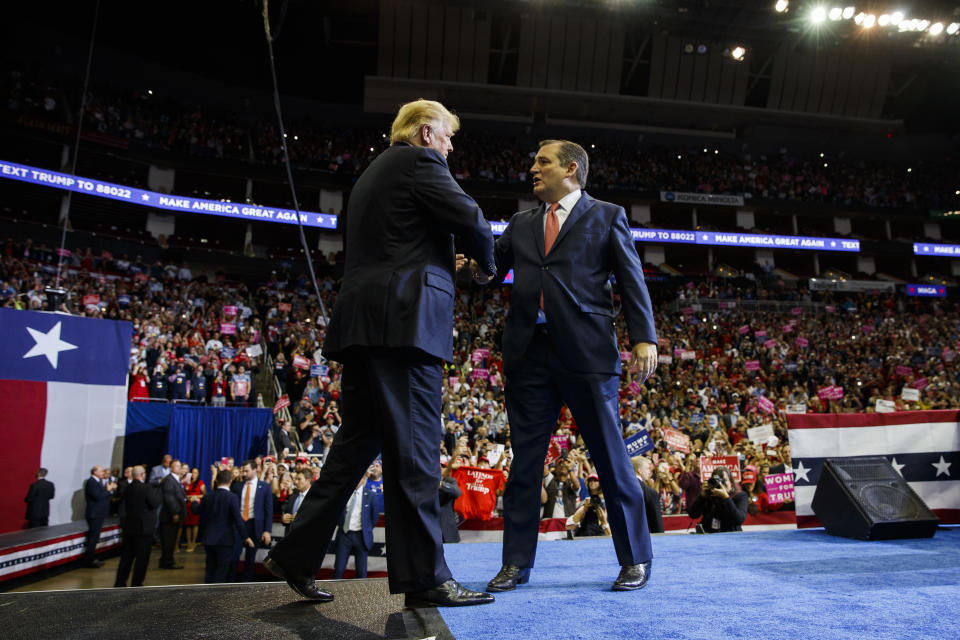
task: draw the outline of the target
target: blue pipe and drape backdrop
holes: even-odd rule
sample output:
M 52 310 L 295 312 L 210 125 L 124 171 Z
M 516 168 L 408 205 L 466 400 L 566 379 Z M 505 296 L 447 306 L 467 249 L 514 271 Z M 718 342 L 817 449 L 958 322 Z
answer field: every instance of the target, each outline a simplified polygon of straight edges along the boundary
M 201 476 L 208 488 L 212 488 L 209 466 L 224 456 L 234 458 L 238 466 L 246 459 L 267 453 L 267 439 L 273 423 L 273 415 L 270 409 L 202 407 L 140 402 L 128 403 L 124 453 L 124 467 L 139 464 L 158 465 L 164 454 L 169 453 L 175 458 L 200 469 Z

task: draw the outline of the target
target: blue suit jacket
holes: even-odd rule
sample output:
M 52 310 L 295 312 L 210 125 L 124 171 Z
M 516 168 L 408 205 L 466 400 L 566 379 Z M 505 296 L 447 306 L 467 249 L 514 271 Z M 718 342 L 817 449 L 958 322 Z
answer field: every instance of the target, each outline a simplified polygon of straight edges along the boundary
M 373 530 L 379 519 L 379 515 L 377 507 L 377 499 L 376 492 L 365 486 L 362 494 L 361 515 L 361 524 L 363 541 L 365 549 L 369 551 L 374 547 Z M 347 512 L 345 510 L 341 517 L 339 526 L 337 532 L 337 536 L 341 535 L 346 525 L 346 520 Z
M 572 371 L 613 375 L 621 372 L 619 352 L 614 326 L 615 315 L 609 278 L 614 274 L 619 288 L 631 345 L 641 342 L 657 343 L 652 306 L 640 263 L 623 207 L 597 200 L 584 191 L 562 226 L 549 254 L 544 256 L 544 225 L 545 205 L 515 214 L 496 244 L 495 253 L 497 273 L 502 275 L 514 268 L 514 284 L 502 342 L 504 371 L 509 372 L 522 360 L 533 334 L 542 290 L 549 334 L 564 365 Z
M 206 546 L 234 546 L 246 537 L 239 499 L 236 494 L 231 491 L 216 489 L 203 498 L 199 503 L 195 502 L 191 503 L 191 510 L 200 515 L 199 522 L 199 538 Z
M 273 515 L 273 496 L 270 485 L 262 481 L 258 481 L 257 489 L 253 501 L 253 519 L 255 523 L 255 542 L 258 542 L 264 532 L 268 532 L 272 533 Z M 234 482 L 231 489 L 240 500 L 240 507 L 242 515 L 242 503 L 244 482 Z
M 324 342 L 324 356 L 336 359 L 350 346 L 415 347 L 439 358 L 451 360 L 454 292 L 454 236 L 460 236 L 465 254 L 476 260 L 487 273 L 493 273 L 493 236 L 479 206 L 456 184 L 442 155 L 434 150 L 399 142 L 386 150 L 369 165 L 352 190 L 346 214 L 345 273 Z
M 85 519 L 101 519 L 106 518 L 109 513 L 110 498 L 110 494 L 100 482 L 92 477 L 89 477 L 85 482 L 84 487 L 84 491 L 86 503 L 85 512 Z

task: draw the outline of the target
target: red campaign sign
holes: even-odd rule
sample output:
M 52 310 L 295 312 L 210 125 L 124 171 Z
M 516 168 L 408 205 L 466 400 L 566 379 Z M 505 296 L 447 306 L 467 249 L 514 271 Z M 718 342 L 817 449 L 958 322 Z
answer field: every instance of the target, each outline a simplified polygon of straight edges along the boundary
M 776 340 L 771 338 L 763 343 L 764 348 L 771 348 L 776 346 Z
M 100 296 L 96 294 L 89 295 L 85 295 L 82 300 L 84 306 L 92 306 L 90 305 L 97 306 L 100 302 Z
M 905 376 L 912 375 L 913 371 L 911 367 L 903 365 L 898 365 L 895 370 L 895 373 L 900 376 Z
M 749 325 L 744 325 L 740 327 L 739 327 L 738 331 L 740 335 L 744 335 L 748 333 L 749 333 L 750 329 Z
M 830 385 L 821 389 L 817 392 L 818 397 L 825 400 L 834 399 L 839 399 L 844 397 L 844 391 L 843 387 L 832 385 Z
M 663 438 L 669 448 L 686 454 L 690 452 L 690 437 L 678 431 L 670 429 L 663 429 Z
M 293 361 L 293 366 L 300 369 L 306 370 L 310 370 L 310 360 L 305 357 L 300 355 L 295 355 Z
M 489 349 L 485 348 L 479 348 L 474 350 L 472 354 L 472 362 L 479 363 L 483 361 L 484 359 L 489 357 Z
M 569 440 L 568 436 L 562 435 L 552 435 L 551 438 L 551 445 L 561 450 L 569 449 Z
M 273 408 L 273 413 L 278 413 L 284 408 L 290 406 L 290 401 L 288 395 L 284 394 L 277 399 L 275 404 Z
M 702 483 L 706 483 L 709 479 L 716 468 L 724 466 L 730 470 L 735 482 L 739 483 L 741 479 L 740 472 L 739 460 L 738 456 L 707 456 L 705 455 L 700 457 L 700 474 Z
M 233 305 L 223 306 L 223 311 L 224 315 L 229 316 L 237 316 L 237 307 Z
M 744 369 L 747 371 L 756 371 L 760 370 L 760 363 L 756 360 L 751 360 L 753 361 L 748 361 L 744 363 Z
M 797 346 L 800 347 L 807 347 L 808 345 L 808 341 L 807 339 L 802 337 L 798 337 L 796 341 Z
M 561 457 L 561 450 L 551 438 L 551 442 L 546 455 L 545 461 L 545 465 L 549 465 L 554 463 L 558 459 Z
M 292 303 L 288 303 L 280 302 L 282 303 L 278 303 L 278 310 L 282 312 L 287 312 L 291 311 L 292 307 Z
M 916 389 L 921 390 L 927 387 L 929 383 L 928 379 L 926 377 L 915 380 L 912 385 Z
M 794 329 L 793 325 L 787 324 L 782 327 L 782 332 L 785 333 L 792 333 Z

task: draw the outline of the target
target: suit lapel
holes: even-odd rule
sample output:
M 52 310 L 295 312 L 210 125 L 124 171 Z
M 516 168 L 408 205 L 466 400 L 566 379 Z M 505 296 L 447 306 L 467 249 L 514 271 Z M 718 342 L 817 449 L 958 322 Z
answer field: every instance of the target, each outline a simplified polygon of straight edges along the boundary
M 560 229 L 559 233 L 550 251 L 555 251 L 557 247 L 563 240 L 570 230 L 595 204 L 595 200 L 585 192 L 582 192 L 581 196 Z M 541 252 L 543 249 L 543 239 L 541 233 Z
M 541 205 L 535 209 L 532 218 L 532 225 L 531 229 L 534 237 L 535 244 L 542 259 L 545 255 L 543 219 L 546 208 L 546 204 L 541 203 Z

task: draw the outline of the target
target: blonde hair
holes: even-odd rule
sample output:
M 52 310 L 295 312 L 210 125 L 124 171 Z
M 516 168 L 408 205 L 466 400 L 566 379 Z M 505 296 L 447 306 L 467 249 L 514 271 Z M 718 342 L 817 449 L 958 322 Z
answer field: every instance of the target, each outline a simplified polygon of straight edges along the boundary
M 391 144 L 398 142 L 410 142 L 414 141 L 424 125 L 449 124 L 451 131 L 456 132 L 460 126 L 460 119 L 439 102 L 423 99 L 419 99 L 405 104 L 400 108 L 391 128 Z

